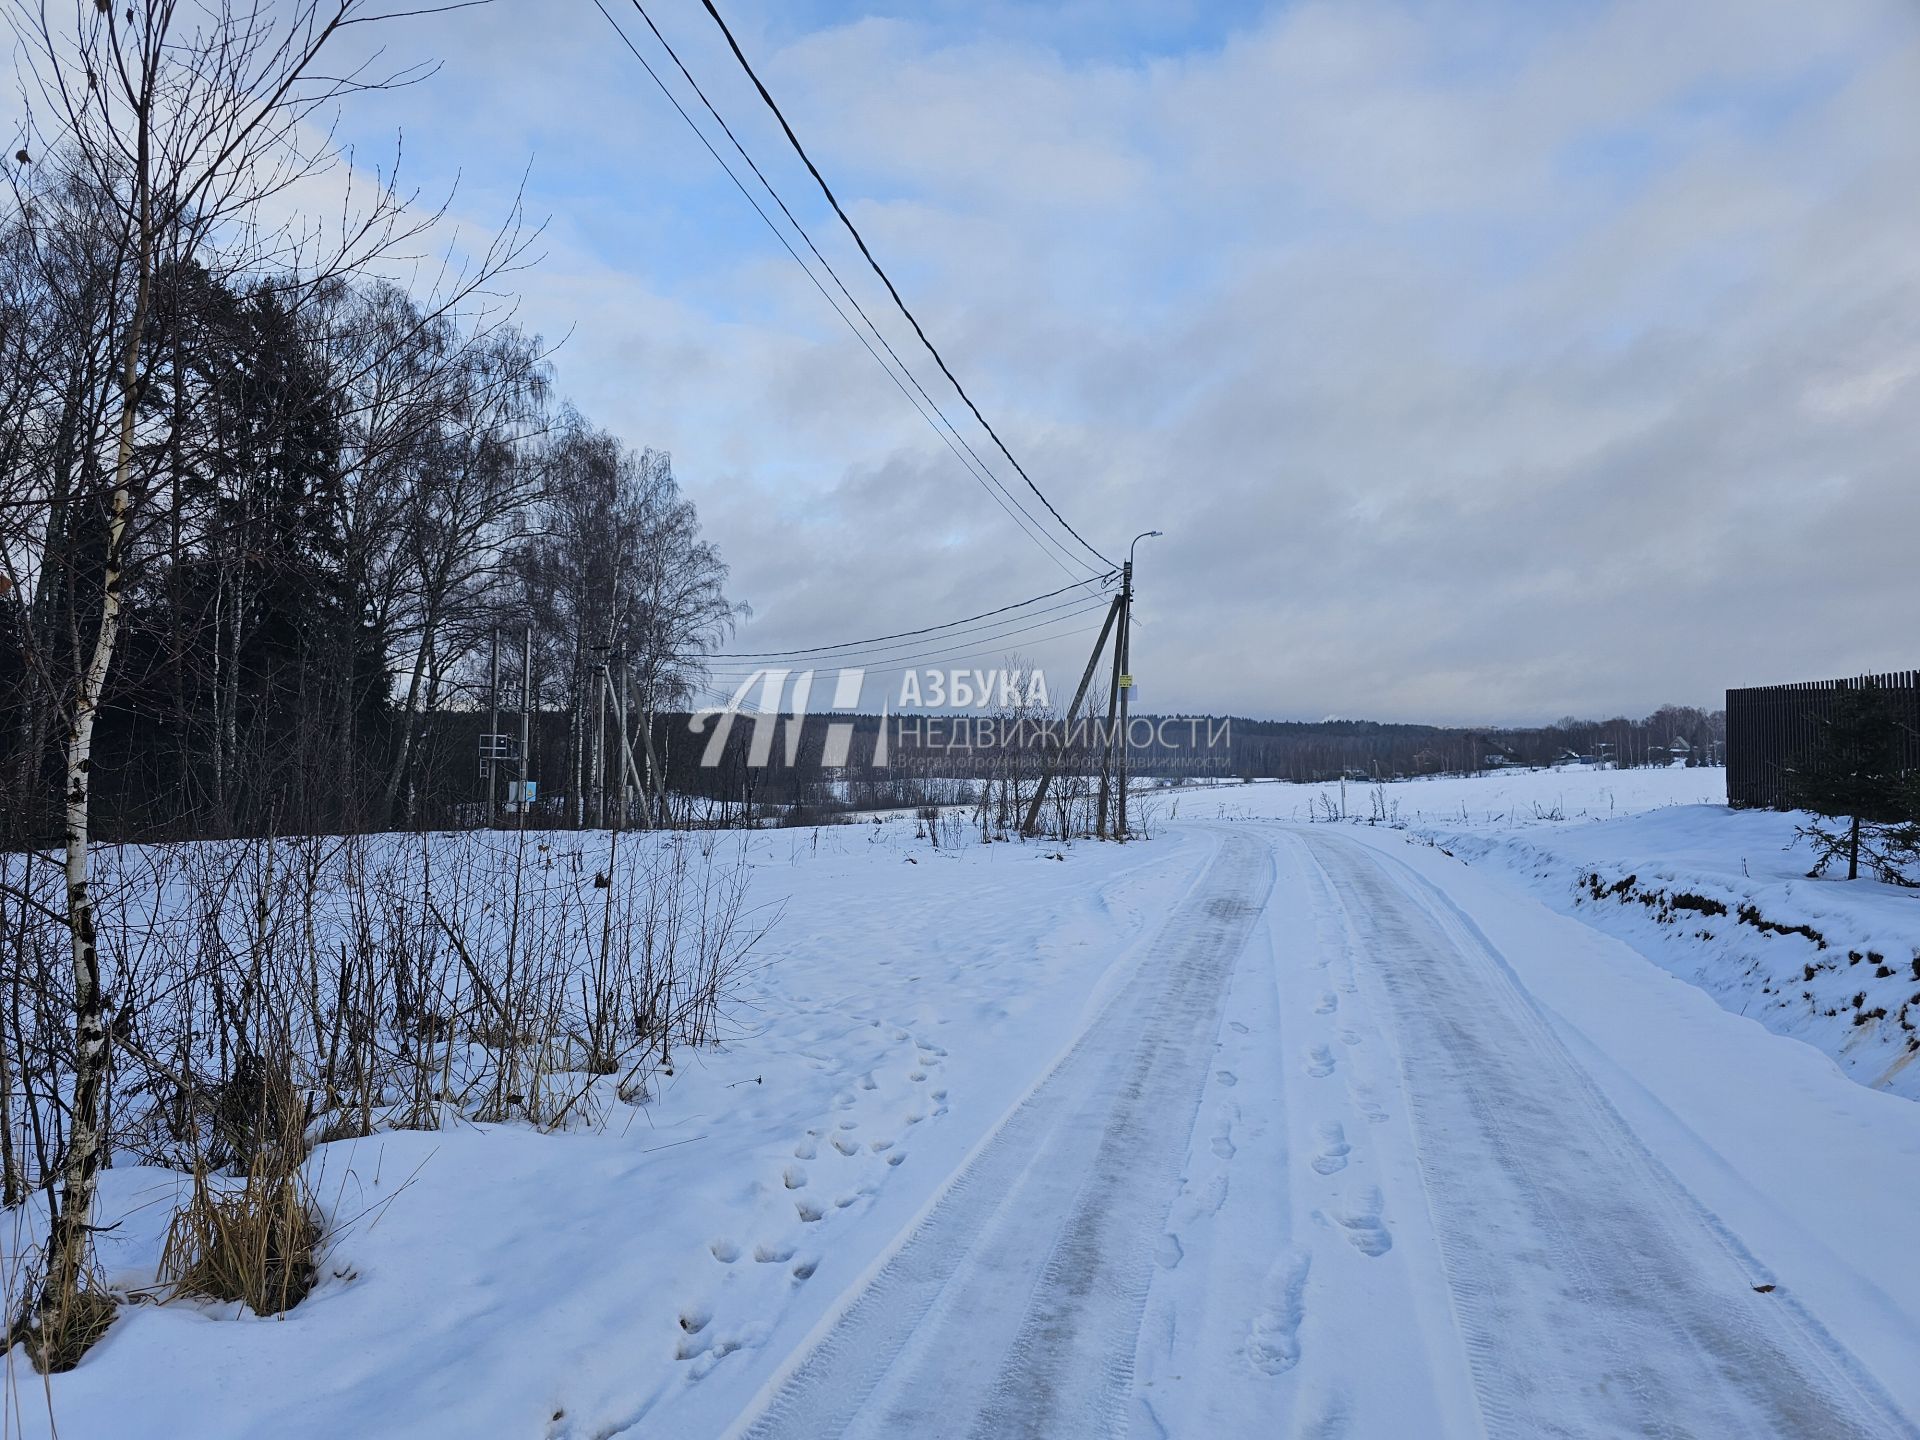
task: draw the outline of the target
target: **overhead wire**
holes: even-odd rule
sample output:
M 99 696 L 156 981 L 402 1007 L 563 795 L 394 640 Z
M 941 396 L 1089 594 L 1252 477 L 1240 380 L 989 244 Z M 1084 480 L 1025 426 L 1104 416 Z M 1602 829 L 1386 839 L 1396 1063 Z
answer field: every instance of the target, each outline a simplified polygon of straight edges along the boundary
M 708 652 L 704 658 L 715 660 L 777 659 L 819 655 L 826 652 L 878 645 L 887 642 L 918 637 L 956 629 L 1031 606 L 1101 582 L 1111 583 L 1116 577 L 1110 574 L 1063 587 L 970 616 L 939 624 L 864 639 L 782 651 L 750 652 Z
M 1028 643 L 1040 644 L 1083 637 L 1095 634 L 1102 628 L 1098 624 L 1068 628 L 1032 638 Z M 734 696 L 716 685 L 705 681 L 692 681 L 694 688 L 704 691 L 724 706 L 734 704 Z M 898 674 L 923 667 L 915 662 L 886 666 L 862 666 L 869 676 Z M 963 661 L 995 657 L 1000 653 L 995 647 L 949 658 L 949 666 Z
M 1019 462 L 952 371 L 879 262 L 797 136 L 790 123 L 751 64 L 713 0 L 702 0 L 704 7 L 721 30 L 732 53 L 779 124 L 788 141 L 805 166 L 895 304 L 954 389 L 1014 469 L 1057 522 L 1088 552 L 1111 569 L 1116 563 L 1089 543 L 1063 516 Z
M 927 649 L 917 646 L 897 646 L 882 650 L 821 657 L 814 661 L 792 661 L 780 668 L 791 669 L 814 665 L 834 664 L 844 668 L 872 668 L 882 661 L 913 659 L 935 659 L 980 645 L 996 644 L 1069 619 L 1100 612 L 1111 603 L 1105 595 L 1066 611 L 1007 629 L 994 628 L 994 633 L 956 634 L 947 638 L 958 640 L 959 644 L 944 648 Z M 709 672 L 721 678 L 744 679 L 775 667 L 757 665 L 747 669 L 720 668 Z
M 1029 513 L 935 401 L 881 331 L 766 175 L 703 89 L 640 0 L 629 0 L 697 97 L 809 250 L 892 362 L 963 449 L 974 465 L 1023 515 Z M 1087 564 L 1048 535 L 1049 541 L 1083 567 Z
M 929 397 L 927 403 L 947 426 L 945 432 L 907 388 L 893 368 L 889 366 L 872 344 L 826 288 L 764 208 L 725 159 L 650 63 L 600 0 L 593 0 L 595 7 L 620 39 L 622 43 L 640 64 L 649 77 L 704 146 L 767 227 L 794 261 L 799 265 L 846 326 L 893 382 L 921 417 L 946 444 L 970 475 L 1030 539 L 1040 546 L 1051 562 L 1071 576 L 1073 572 L 1067 568 L 1068 561 L 1090 571 L 1093 568 L 1046 532 L 1045 528 L 1037 518 L 1028 516 L 1012 495 L 984 463 L 979 461 L 977 455 L 973 455 L 973 462 L 969 463 L 968 456 L 972 454 L 971 446 L 967 446 L 957 430 Z M 722 127 L 753 169 L 755 174 L 793 224 L 817 256 L 818 252 L 811 239 L 793 218 L 785 204 L 753 163 L 725 123 L 720 121 Z M 892 350 L 862 309 L 861 315 L 889 353 L 921 394 L 926 394 L 917 379 Z M 835 282 L 851 302 L 852 297 L 836 273 L 827 267 Z M 660 35 L 657 27 L 653 26 L 651 19 L 635 0 L 635 7 L 641 14 L 655 34 Z M 693 87 L 718 121 L 718 114 L 695 83 Z M 675 62 L 692 85 L 692 79 L 671 48 L 667 47 Z M 661 42 L 665 47 L 666 41 L 661 36 Z M 827 263 L 822 259 L 823 266 Z M 856 301 L 855 308 L 859 309 Z

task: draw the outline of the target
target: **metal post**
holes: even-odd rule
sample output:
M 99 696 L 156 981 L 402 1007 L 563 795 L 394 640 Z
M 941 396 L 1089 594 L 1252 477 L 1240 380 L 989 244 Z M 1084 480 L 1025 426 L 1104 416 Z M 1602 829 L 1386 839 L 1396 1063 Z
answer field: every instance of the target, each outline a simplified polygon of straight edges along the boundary
M 487 825 L 491 828 L 496 818 L 498 767 L 496 740 L 499 728 L 499 629 L 496 624 L 491 631 L 489 703 L 489 717 L 487 738 L 486 783 L 487 791 L 484 812 Z
M 591 780 L 596 828 L 605 828 L 605 772 L 604 757 L 606 686 L 606 667 L 604 656 L 596 667 L 594 674 L 595 685 L 591 773 Z
M 520 828 L 524 831 L 528 809 L 527 789 L 530 765 L 530 714 L 536 704 L 532 686 L 532 674 L 531 629 L 529 625 L 523 633 L 523 668 L 521 697 L 520 752 L 518 771 L 519 787 L 517 806 Z

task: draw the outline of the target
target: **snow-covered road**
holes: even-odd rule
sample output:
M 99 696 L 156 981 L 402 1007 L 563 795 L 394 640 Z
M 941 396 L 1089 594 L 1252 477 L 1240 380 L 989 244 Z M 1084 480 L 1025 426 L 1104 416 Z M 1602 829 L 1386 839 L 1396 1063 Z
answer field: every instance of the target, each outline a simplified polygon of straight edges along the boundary
M 1265 904 L 1271 873 L 1267 848 L 1254 835 L 1226 833 L 1220 851 L 1069 1050 L 1000 1122 L 811 1350 L 774 1387 L 766 1411 L 746 1432 L 755 1437 L 1110 1434 L 1124 1428 L 1135 1340 L 1158 1239 L 1194 1123 L 1228 976 Z
M 1486 1430 L 1495 1435 L 1875 1436 L 1902 1433 L 1903 1423 L 1858 1365 L 1774 1289 L 1738 1240 L 1653 1157 L 1544 1019 L 1504 959 L 1442 891 L 1376 851 L 1322 830 L 1293 842 L 1308 847 L 1347 929 L 1346 952 L 1362 995 L 1394 1042 L 1428 1214 L 1442 1254 L 1453 1315 Z
M 1443 1435 L 1883 1436 L 1914 1433 L 1870 1373 L 1655 1154 L 1470 915 L 1401 858 L 1337 830 L 1210 826 L 1219 850 L 1152 939 L 1137 947 L 1074 1042 L 986 1135 L 918 1217 L 746 1406 L 734 1431 L 750 1436 Z

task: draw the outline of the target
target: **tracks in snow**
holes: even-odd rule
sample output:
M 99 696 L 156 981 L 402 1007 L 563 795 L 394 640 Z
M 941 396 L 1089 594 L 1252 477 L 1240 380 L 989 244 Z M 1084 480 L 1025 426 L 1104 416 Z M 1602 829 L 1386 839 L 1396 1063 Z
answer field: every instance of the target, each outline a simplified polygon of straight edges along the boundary
M 1285 839 L 1288 913 L 1261 919 L 1274 872 L 1269 834 L 1226 831 L 1219 854 L 1066 1054 L 1001 1121 L 841 1309 L 759 1394 L 730 1433 L 747 1437 L 1229 1435 L 1447 1434 L 1846 1437 L 1915 1434 L 1867 1374 L 1784 1293 L 1756 1294 L 1750 1257 L 1645 1148 L 1472 923 L 1411 869 L 1345 837 L 1316 830 Z
M 1407 869 L 1344 837 L 1301 836 L 1327 880 L 1352 936 L 1347 951 L 1364 965 L 1396 1039 L 1421 1174 L 1485 1427 L 1495 1437 L 1581 1435 L 1859 1437 L 1914 1433 L 1869 1378 L 1783 1295 L 1755 1293 L 1750 1264 L 1726 1232 L 1647 1150 L 1550 1028 L 1497 952 L 1439 891 Z M 1372 1233 L 1363 1209 L 1335 1216 L 1362 1248 Z
M 1264 905 L 1272 874 L 1269 847 L 1261 838 L 1227 831 L 1215 860 L 1171 914 L 1130 973 L 1065 1055 L 997 1127 L 810 1350 L 769 1388 L 737 1433 L 758 1437 L 978 1435 L 999 1437 L 1113 1434 L 1124 1430 L 1136 1338 L 1155 1255 L 1177 1262 L 1158 1243 L 1208 1074 L 1226 981 Z M 1288 1307 L 1297 1308 L 1299 1281 L 1282 1274 L 1269 1353 L 1285 1357 Z M 1231 1153 L 1230 1127 L 1214 1137 Z

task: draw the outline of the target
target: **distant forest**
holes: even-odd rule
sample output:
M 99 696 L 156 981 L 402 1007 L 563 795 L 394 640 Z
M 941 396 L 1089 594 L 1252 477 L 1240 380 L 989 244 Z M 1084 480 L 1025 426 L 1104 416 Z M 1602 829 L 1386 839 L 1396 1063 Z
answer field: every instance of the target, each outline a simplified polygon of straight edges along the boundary
M 1085 777 L 1102 765 L 1097 736 L 1064 756 L 1032 734 L 1026 744 L 972 746 L 965 716 L 891 716 L 885 764 L 873 765 L 880 715 L 808 715 L 789 742 L 790 717 L 766 718 L 772 744 L 763 765 L 749 764 L 755 716 L 738 714 L 713 765 L 703 765 L 714 721 L 695 731 L 686 712 L 656 714 L 644 739 L 637 713 L 632 727 L 635 762 L 663 779 L 668 820 L 676 824 L 807 823 L 851 810 L 973 800 L 1002 781 L 1023 794 L 1049 759 Z M 1129 770 L 1137 778 L 1211 777 L 1380 780 L 1588 760 L 1619 766 L 1720 763 L 1725 716 L 1691 707 L 1667 706 L 1641 719 L 1574 720 L 1530 728 L 1448 727 L 1352 720 L 1301 722 L 1202 716 L 1136 716 Z M 469 685 L 458 708 L 411 714 L 407 802 L 388 821 L 396 828 L 458 828 L 487 822 L 487 788 L 479 748 L 490 718 Z M 637 778 L 624 806 L 613 782 L 607 785 L 604 810 L 581 745 L 575 710 L 548 709 L 529 719 L 527 774 L 538 794 L 528 822 L 543 825 L 640 823 L 641 791 Z M 168 750 L 129 745 L 95 773 L 95 804 L 109 829 L 130 837 L 175 832 L 177 779 Z M 830 724 L 851 728 L 846 767 L 828 767 L 824 753 Z M 390 736 L 403 724 L 399 708 L 372 707 L 365 719 L 377 735 Z M 517 738 L 519 716 L 502 712 L 499 731 Z M 503 782 L 521 774 L 516 757 L 498 763 Z M 1151 731 L 1170 743 L 1148 743 Z

